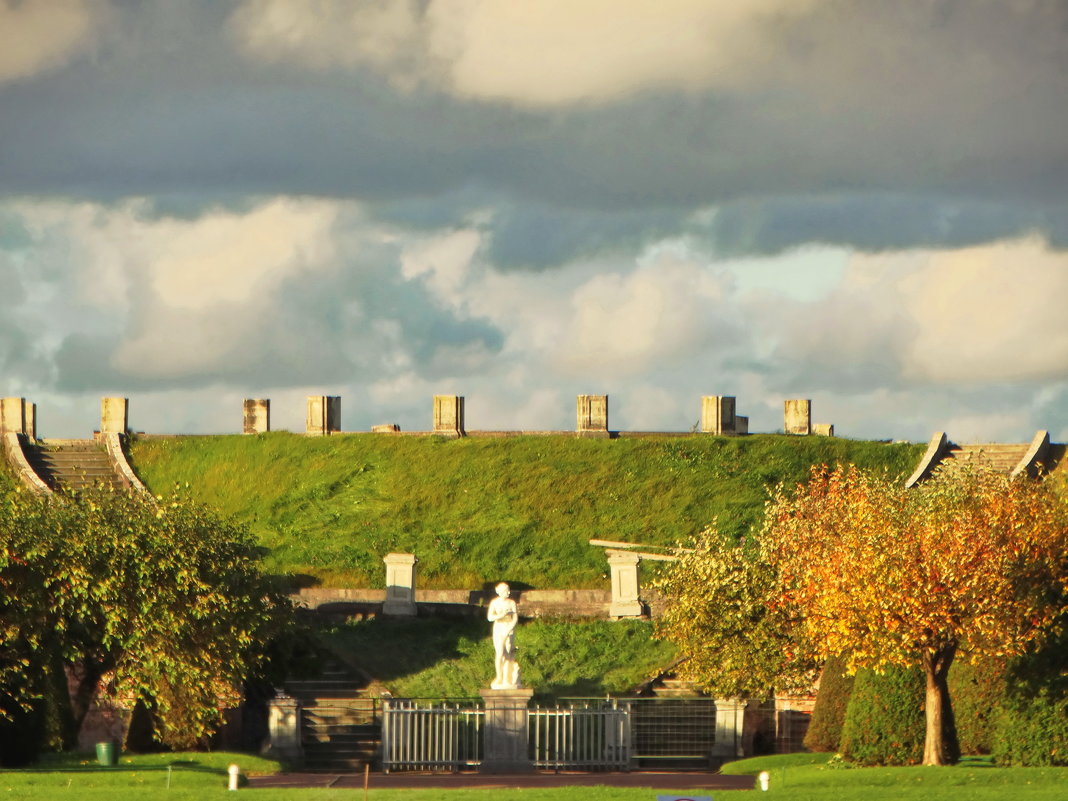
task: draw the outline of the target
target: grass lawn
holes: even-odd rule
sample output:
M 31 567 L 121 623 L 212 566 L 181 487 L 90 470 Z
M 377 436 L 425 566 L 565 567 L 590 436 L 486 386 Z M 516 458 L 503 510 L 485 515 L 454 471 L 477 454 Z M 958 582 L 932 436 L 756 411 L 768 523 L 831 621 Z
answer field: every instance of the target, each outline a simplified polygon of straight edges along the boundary
M 988 801 L 1064 801 L 1068 784 L 1068 768 L 996 768 L 983 759 L 967 760 L 957 766 L 945 768 L 835 768 L 828 765 L 829 754 L 796 754 L 743 760 L 725 765 L 724 773 L 755 775 L 765 769 L 771 774 L 771 791 L 712 791 L 713 798 L 773 797 L 795 801 Z M 226 798 L 226 766 L 235 761 L 248 774 L 276 773 L 278 763 L 244 754 L 191 754 L 123 756 L 118 767 L 101 769 L 85 757 L 57 756 L 43 761 L 36 770 L 0 770 L 0 797 L 12 799 L 96 799 L 121 798 L 125 800 Z M 655 791 L 627 788 L 587 787 L 577 788 L 510 790 L 502 794 L 520 801 L 655 801 Z M 453 790 L 375 790 L 373 775 L 369 801 L 433 801 L 445 797 L 452 801 L 500 801 L 501 789 Z M 309 789 L 243 789 L 238 799 L 250 793 L 254 801 L 341 801 L 363 798 L 363 790 Z M 696 789 L 693 794 L 708 795 L 709 791 Z M 167 765 L 172 767 L 167 787 Z

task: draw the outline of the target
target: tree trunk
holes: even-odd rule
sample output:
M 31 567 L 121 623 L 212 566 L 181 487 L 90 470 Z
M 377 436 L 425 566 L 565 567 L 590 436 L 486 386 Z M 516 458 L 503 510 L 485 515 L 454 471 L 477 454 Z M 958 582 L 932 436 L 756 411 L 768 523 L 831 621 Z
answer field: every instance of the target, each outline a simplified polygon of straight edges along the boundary
M 925 651 L 922 659 L 926 682 L 925 707 L 926 728 L 923 765 L 946 765 L 955 763 L 959 758 L 959 747 L 957 743 L 956 730 L 948 687 L 948 673 L 957 649 L 956 643 L 934 651 Z

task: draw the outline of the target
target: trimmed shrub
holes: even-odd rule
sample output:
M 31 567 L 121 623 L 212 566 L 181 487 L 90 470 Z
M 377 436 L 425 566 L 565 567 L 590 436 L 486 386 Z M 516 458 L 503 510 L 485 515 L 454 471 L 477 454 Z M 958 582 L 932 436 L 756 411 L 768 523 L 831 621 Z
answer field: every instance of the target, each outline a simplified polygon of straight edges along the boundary
M 864 765 L 908 765 L 920 762 L 923 754 L 925 727 L 924 709 L 925 697 L 925 682 L 920 670 L 891 667 L 882 673 L 866 670 L 858 671 L 842 731 L 841 752 L 846 759 Z
M 839 751 L 847 708 L 853 691 L 854 677 L 846 675 L 844 660 L 838 657 L 833 657 L 826 662 L 820 680 L 820 684 L 809 727 L 804 740 L 805 747 L 810 751 L 823 752 L 835 752 Z
M 1005 695 L 995 724 L 993 753 L 998 764 L 1029 766 L 1068 765 L 1068 632 L 1049 642 L 1037 651 L 1014 661 L 1007 670 Z
M 995 727 L 1005 690 L 1005 659 L 989 657 L 980 659 L 973 665 L 957 657 L 950 670 L 948 680 L 959 744 L 961 753 L 972 755 L 992 753 L 995 733 Z

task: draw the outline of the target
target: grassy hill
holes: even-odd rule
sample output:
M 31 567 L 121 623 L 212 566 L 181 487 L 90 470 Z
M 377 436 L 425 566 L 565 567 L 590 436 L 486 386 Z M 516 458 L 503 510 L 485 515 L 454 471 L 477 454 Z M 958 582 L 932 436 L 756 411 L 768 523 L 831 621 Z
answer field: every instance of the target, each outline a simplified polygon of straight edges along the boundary
M 280 573 L 309 575 L 328 586 L 383 586 L 382 555 L 395 550 L 418 555 L 421 587 L 475 587 L 501 578 L 533 587 L 604 587 L 607 568 L 601 549 L 587 545 L 590 537 L 669 545 L 688 537 L 716 518 L 723 529 L 739 535 L 759 522 L 770 486 L 803 480 L 812 464 L 850 462 L 904 478 L 920 460 L 923 445 L 874 443 L 833 438 L 762 435 L 740 438 L 692 436 L 582 440 L 569 437 L 443 438 L 348 434 L 315 439 L 281 432 L 252 436 L 144 438 L 131 443 L 131 462 L 152 491 L 163 495 L 175 488 L 246 523 L 266 548 L 267 568 Z

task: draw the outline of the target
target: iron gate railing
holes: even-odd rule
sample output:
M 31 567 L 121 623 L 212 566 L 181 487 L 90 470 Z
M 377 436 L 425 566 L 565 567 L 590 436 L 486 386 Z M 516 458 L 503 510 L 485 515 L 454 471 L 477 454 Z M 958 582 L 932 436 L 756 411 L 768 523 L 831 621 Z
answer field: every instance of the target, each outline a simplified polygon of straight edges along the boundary
M 391 770 L 458 770 L 477 766 L 482 761 L 482 733 L 484 710 L 469 702 L 422 702 L 410 700 L 384 700 L 383 704 L 382 727 L 382 769 L 387 772 Z
M 543 708 L 537 707 L 528 711 L 528 727 L 532 761 L 535 767 L 555 769 L 624 770 L 629 769 L 631 735 L 629 710 L 612 702 L 603 702 L 595 705 Z

